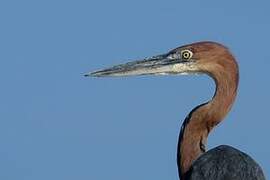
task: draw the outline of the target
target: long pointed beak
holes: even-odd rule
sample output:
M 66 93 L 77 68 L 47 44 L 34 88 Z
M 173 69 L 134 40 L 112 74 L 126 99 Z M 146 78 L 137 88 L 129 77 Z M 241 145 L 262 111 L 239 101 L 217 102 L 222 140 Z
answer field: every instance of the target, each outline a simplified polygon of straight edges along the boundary
M 161 75 L 166 74 L 174 74 L 178 73 L 174 68 L 176 64 L 181 63 L 188 63 L 176 58 L 172 58 L 167 54 L 162 54 L 164 55 L 153 56 L 153 57 L 142 59 L 144 60 L 135 61 L 124 64 L 117 65 L 110 68 L 92 72 L 85 74 L 85 76 L 103 77 L 122 76 L 129 76 L 134 75 L 132 76 L 138 75 L 157 74 Z

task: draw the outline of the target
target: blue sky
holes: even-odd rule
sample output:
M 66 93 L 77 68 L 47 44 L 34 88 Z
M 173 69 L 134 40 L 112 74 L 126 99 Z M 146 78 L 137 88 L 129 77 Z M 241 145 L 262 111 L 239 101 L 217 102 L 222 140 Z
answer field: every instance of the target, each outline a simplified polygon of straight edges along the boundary
M 1 85 L 0 122 L 0 179 L 13 180 L 48 180 L 89 179 L 93 180 L 116 179 L 173 179 L 177 180 L 176 155 L 176 146 L 180 126 L 188 112 L 195 106 L 208 100 L 213 96 L 215 86 L 212 80 L 206 76 L 183 76 L 115 78 L 100 79 L 96 78 L 86 78 L 82 76 L 85 72 L 132 60 L 166 52 L 175 47 L 195 41 L 210 40 L 222 43 L 230 48 L 238 60 L 240 67 L 240 85 L 237 100 L 226 120 L 211 133 L 208 142 L 209 149 L 221 144 L 231 145 L 251 155 L 263 168 L 266 175 L 270 176 L 269 154 L 270 150 L 269 137 L 269 102 L 270 98 L 269 71 L 270 63 L 269 44 L 270 40 L 269 1 L 238 1 L 230 0 L 219 2 L 212 0 L 207 1 L 153 0 L 117 0 L 65 1 L 61 0 L 33 1 L 1 0 L 0 5 L 0 78 Z

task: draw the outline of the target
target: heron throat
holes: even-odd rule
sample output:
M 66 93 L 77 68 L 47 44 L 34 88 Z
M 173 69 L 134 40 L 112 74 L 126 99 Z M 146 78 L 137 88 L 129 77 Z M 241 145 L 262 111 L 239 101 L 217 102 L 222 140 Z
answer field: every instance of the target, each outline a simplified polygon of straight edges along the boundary
M 238 81 L 239 77 L 238 72 L 238 66 L 233 57 L 231 55 L 231 59 L 224 64 L 211 67 L 207 67 L 206 73 L 211 76 L 214 80 L 216 85 L 216 90 L 214 95 L 212 99 L 208 102 L 198 106 L 192 110 L 183 122 L 179 136 L 177 154 L 178 173 L 181 180 L 185 180 L 189 170 L 191 169 L 192 165 L 196 159 L 206 151 L 207 137 L 211 130 L 218 124 L 223 120 L 230 110 L 235 99 L 237 93 Z

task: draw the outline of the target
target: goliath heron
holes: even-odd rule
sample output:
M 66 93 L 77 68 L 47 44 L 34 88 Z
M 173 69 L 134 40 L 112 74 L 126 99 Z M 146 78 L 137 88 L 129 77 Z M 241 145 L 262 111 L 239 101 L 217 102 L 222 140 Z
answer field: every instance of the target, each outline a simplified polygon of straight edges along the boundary
M 185 45 L 172 50 L 165 54 L 155 56 L 141 60 L 119 65 L 106 69 L 86 74 L 86 76 L 104 77 L 111 76 L 145 75 L 194 74 L 203 73 L 212 77 L 216 85 L 216 90 L 212 99 L 208 102 L 198 106 L 191 111 L 184 121 L 182 125 L 179 137 L 177 152 L 177 161 L 179 177 L 183 180 L 264 180 L 265 178 L 261 167 L 248 155 L 232 147 L 226 145 L 222 145 L 208 151 L 206 151 L 206 146 L 208 134 L 217 124 L 221 122 L 226 115 L 230 110 L 237 94 L 238 81 L 239 77 L 238 72 L 238 65 L 233 56 L 225 46 L 215 42 L 199 42 L 191 44 Z

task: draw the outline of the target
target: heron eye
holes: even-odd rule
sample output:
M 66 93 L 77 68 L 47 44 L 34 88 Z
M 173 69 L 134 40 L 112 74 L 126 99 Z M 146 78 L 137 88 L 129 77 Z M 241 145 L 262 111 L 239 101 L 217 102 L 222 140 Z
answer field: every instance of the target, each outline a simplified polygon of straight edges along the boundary
M 183 60 L 188 60 L 192 58 L 193 54 L 190 50 L 184 50 L 181 52 L 181 56 Z

